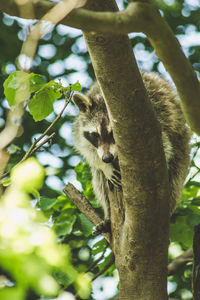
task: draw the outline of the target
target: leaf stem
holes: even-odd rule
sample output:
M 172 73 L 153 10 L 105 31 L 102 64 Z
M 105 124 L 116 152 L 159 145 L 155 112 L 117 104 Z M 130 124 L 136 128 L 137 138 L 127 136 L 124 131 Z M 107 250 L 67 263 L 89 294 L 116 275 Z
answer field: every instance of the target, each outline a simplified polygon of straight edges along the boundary
M 93 262 L 88 268 L 85 272 L 86 273 L 87 273 L 95 267 L 104 257 L 104 255 L 107 249 L 108 245 L 108 242 L 105 248 L 100 257 Z
M 113 264 L 115 259 L 114 260 L 114 255 L 112 254 L 110 262 L 100 271 L 93 277 L 92 281 L 94 281 L 96 279 L 106 271 L 107 271 L 112 264 Z
M 55 136 L 55 132 L 53 133 L 42 142 L 38 145 L 37 145 L 40 140 L 47 134 L 49 133 L 49 132 L 58 121 L 61 117 L 65 109 L 69 103 L 73 95 L 73 92 L 70 91 L 69 93 L 65 92 L 64 87 L 62 91 L 65 98 L 65 103 L 63 108 L 60 113 L 59 113 L 55 119 L 45 131 L 37 138 L 31 146 L 28 151 L 24 156 L 17 164 L 18 164 L 24 161 L 28 158 L 34 153 L 39 150 L 39 148 L 49 141 Z M 11 170 L 7 172 L 0 176 L 0 180 L 1 179 L 5 177 L 8 176 Z

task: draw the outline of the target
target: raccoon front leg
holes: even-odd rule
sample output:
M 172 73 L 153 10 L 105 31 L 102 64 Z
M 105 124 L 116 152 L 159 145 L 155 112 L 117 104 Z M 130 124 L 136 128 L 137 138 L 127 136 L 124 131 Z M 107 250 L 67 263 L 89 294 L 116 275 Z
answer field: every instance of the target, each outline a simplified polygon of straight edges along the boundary
M 93 168 L 92 169 L 92 178 L 93 176 L 92 182 L 94 191 L 98 201 L 103 208 L 104 212 L 104 221 L 97 225 L 95 230 L 95 234 L 98 234 L 104 232 L 109 232 L 110 230 L 110 207 L 108 195 L 108 187 L 107 180 L 104 174 L 101 170 Z
M 110 183 L 118 189 L 121 189 L 122 188 L 121 181 L 121 176 L 119 164 L 118 157 L 116 157 L 114 161 L 112 163 L 112 167 L 113 167 L 112 171 L 112 175 L 110 181 Z
M 92 169 L 92 183 L 95 194 L 99 203 L 103 208 L 104 212 L 104 219 L 109 219 L 110 217 L 110 208 L 108 194 L 108 189 L 107 180 L 104 174 L 101 170 L 93 168 Z
M 101 169 L 108 181 L 108 185 L 111 191 L 112 191 L 114 187 L 121 189 L 121 178 L 120 169 L 118 163 L 118 162 L 113 161 L 115 162 L 107 164 L 105 163 L 101 164 Z
M 119 170 L 115 169 L 113 169 L 113 173 L 112 174 L 111 179 L 108 180 L 109 185 L 110 187 L 110 183 L 114 186 L 119 189 L 121 189 L 122 185 L 121 184 L 121 175 Z

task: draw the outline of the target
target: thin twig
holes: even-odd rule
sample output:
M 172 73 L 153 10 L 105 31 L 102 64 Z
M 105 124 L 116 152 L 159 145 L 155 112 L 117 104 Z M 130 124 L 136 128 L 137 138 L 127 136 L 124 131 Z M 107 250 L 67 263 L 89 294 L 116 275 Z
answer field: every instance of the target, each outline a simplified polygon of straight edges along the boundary
M 104 249 L 104 250 L 99 258 L 94 261 L 88 268 L 85 272 L 86 273 L 87 273 L 95 267 L 104 257 L 104 255 L 107 249 L 108 243 L 107 245 Z
M 199 167 L 195 165 L 197 164 L 194 164 L 197 169 L 197 170 L 188 180 L 185 185 L 185 186 L 190 183 L 195 176 L 200 172 L 200 168 L 197 168 Z M 191 163 L 194 163 L 194 160 L 196 156 L 198 153 L 199 147 L 199 143 L 197 143 L 197 147 L 193 154 L 191 161 Z
M 189 184 L 192 180 L 200 171 L 200 169 L 198 169 L 190 178 L 185 185 Z
M 110 266 L 114 263 L 114 256 L 113 253 L 110 261 L 101 271 L 100 271 L 93 277 L 92 281 L 93 281 L 101 275 L 106 271 L 108 270 Z
M 23 161 L 29 157 L 31 156 L 29 155 L 31 155 L 34 148 L 39 141 L 48 133 L 61 117 L 65 109 L 69 103 L 73 94 L 72 92 L 70 96 L 71 97 L 66 98 L 65 104 L 63 108 L 56 118 L 55 119 L 50 125 L 39 138 L 34 141 L 34 143 L 33 143 L 28 151 L 22 159 L 22 161 Z
M 17 164 L 18 164 L 24 161 L 28 158 L 34 153 L 42 146 L 56 135 L 53 133 L 37 146 L 36 146 L 41 139 L 47 134 L 49 133 L 49 132 L 58 121 L 61 117 L 65 109 L 69 103 L 73 95 L 73 92 L 69 92 L 68 96 L 63 90 L 63 93 L 65 97 L 65 104 L 63 108 L 60 113 L 59 113 L 55 119 L 45 131 L 37 138 L 31 146 L 28 151 L 24 156 Z M 0 176 L 0 180 L 1 179 L 9 175 L 10 171 L 7 172 Z
M 50 136 L 45 139 L 44 138 L 44 142 L 43 140 L 39 145 L 34 148 L 33 149 L 30 155 L 29 156 L 33 155 L 33 154 L 39 150 L 42 146 L 48 142 L 53 139 L 53 138 L 56 134 L 54 131 Z M 22 159 L 21 163 L 23 161 Z
M 51 140 L 56 134 L 54 131 L 50 136 L 43 140 L 39 145 L 34 148 L 33 147 L 31 153 L 30 151 L 28 156 L 26 152 L 26 154 L 15 166 L 23 162 L 24 161 L 36 152 L 39 151 L 40 148 L 45 144 Z M 8 176 L 11 170 L 7 172 L 0 176 L 0 179 L 4 178 L 4 177 Z

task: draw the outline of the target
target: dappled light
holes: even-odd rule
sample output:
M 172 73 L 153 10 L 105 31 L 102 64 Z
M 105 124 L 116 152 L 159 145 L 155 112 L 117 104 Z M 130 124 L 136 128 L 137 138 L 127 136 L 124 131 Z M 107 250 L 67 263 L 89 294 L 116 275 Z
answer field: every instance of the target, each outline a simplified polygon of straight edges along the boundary
M 165 284 L 165 299 L 199 300 L 193 294 L 200 284 L 193 271 L 193 240 L 194 228 L 200 224 L 200 167 L 199 106 L 198 95 L 200 72 L 200 25 L 199 21 L 200 9 L 198 0 L 153 0 L 153 5 L 148 1 L 113 0 L 109 1 L 90 0 L 84 8 L 85 0 L 50 1 L 2 0 L 0 4 L 0 41 L 1 45 L 0 108 L 0 300 L 70 300 L 81 299 L 96 300 L 121 299 L 116 297 L 124 283 L 119 283 L 122 273 L 128 284 L 135 280 L 137 288 L 143 285 L 137 270 L 145 246 L 147 245 L 155 266 L 159 260 L 159 256 L 152 252 L 155 245 L 159 246 L 166 241 L 166 259 L 168 246 L 168 274 Z M 133 51 L 140 70 L 147 72 L 157 72 L 169 82 L 183 105 L 185 114 L 189 117 L 187 127 L 191 127 L 197 133 L 192 133 L 191 141 L 190 168 L 185 183 L 180 202 L 170 220 L 170 238 L 162 227 L 163 239 L 156 238 L 152 241 L 150 235 L 140 244 L 136 243 L 138 236 L 136 231 L 130 242 L 131 251 L 127 252 L 124 266 L 115 265 L 114 255 L 119 244 L 129 241 L 128 235 L 115 244 L 115 226 L 111 228 L 113 235 L 106 231 L 94 237 L 95 227 L 103 221 L 103 210 L 93 193 L 91 169 L 74 145 L 73 123 L 79 112 L 73 101 L 73 94 L 85 93 L 98 76 L 101 86 L 115 94 L 114 72 L 118 77 L 117 85 L 123 89 L 125 97 L 131 84 L 125 79 L 131 65 L 126 65 L 126 72 L 122 72 L 126 57 L 120 60 L 118 65 L 112 65 L 112 56 L 118 57 L 125 44 L 121 44 L 118 48 L 112 48 L 113 33 L 116 41 L 129 35 L 131 55 Z M 125 184 L 132 179 L 140 181 L 140 187 L 132 187 L 136 196 L 138 190 L 145 193 L 146 175 L 150 171 L 154 182 L 153 169 L 161 152 L 160 148 L 151 170 L 144 165 L 130 178 L 123 179 L 126 196 L 129 190 Z M 140 139 L 144 139 L 145 148 L 139 151 L 145 162 L 151 150 L 149 141 L 145 140 L 146 133 L 154 131 L 153 122 L 151 128 L 145 128 L 141 119 L 140 124 L 143 134 L 134 139 L 134 150 Z M 149 257 L 143 260 L 145 267 L 144 277 L 151 275 L 155 280 Z M 154 223 L 140 224 L 137 229 L 155 230 L 156 219 Z M 120 119 L 112 118 L 113 125 L 128 123 L 120 110 Z M 115 1 L 122 12 L 104 12 L 106 5 L 115 7 Z M 105 81 L 105 69 L 101 61 L 103 54 L 111 76 Z M 136 222 L 122 227 L 120 231 L 126 230 L 130 233 Z M 130 212 L 128 201 L 125 206 L 124 225 Z M 117 96 L 112 99 L 119 108 L 123 99 Z M 142 198 L 139 217 L 145 217 Z M 119 200 L 116 195 L 120 191 L 113 189 L 117 200 L 112 204 L 117 207 Z M 166 22 L 168 37 L 161 34 L 166 26 L 161 22 Z M 130 155 L 127 170 L 131 169 L 133 157 Z M 93 56 L 93 49 L 99 50 L 98 59 Z M 161 210 L 160 203 L 155 204 L 155 212 Z M 134 256 L 135 249 L 139 249 L 141 257 Z M 140 111 L 145 113 L 145 101 Z M 132 280 L 128 278 L 129 271 L 133 273 Z M 157 279 L 159 285 L 162 275 L 158 274 Z M 90 5 L 94 4 L 93 11 L 89 11 Z M 186 56 L 179 61 L 180 53 Z M 122 160 L 122 168 L 128 162 Z M 120 139 L 124 133 L 117 132 Z M 163 184 L 159 178 L 158 188 Z M 136 89 L 131 95 L 141 92 Z M 150 201 L 153 189 L 148 195 Z M 142 294 L 142 288 L 141 300 L 147 300 Z M 100 4 L 103 8 L 95 11 Z M 181 45 L 176 44 L 175 36 Z M 138 176 L 140 170 L 144 177 Z M 131 106 L 130 113 L 135 113 Z M 166 274 L 167 265 L 163 268 Z M 146 219 L 151 220 L 147 213 Z M 88 52 L 88 43 L 91 47 Z M 131 153 L 130 149 L 125 154 Z M 104 49 L 108 49 L 105 55 Z

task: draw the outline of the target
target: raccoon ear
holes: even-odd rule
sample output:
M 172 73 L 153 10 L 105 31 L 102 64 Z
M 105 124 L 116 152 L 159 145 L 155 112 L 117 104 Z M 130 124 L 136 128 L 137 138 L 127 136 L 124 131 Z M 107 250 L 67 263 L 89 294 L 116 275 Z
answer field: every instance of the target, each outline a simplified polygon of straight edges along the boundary
M 85 112 L 89 110 L 92 106 L 92 100 L 87 96 L 83 94 L 74 94 L 73 97 L 73 101 L 77 107 L 78 107 L 81 112 Z

